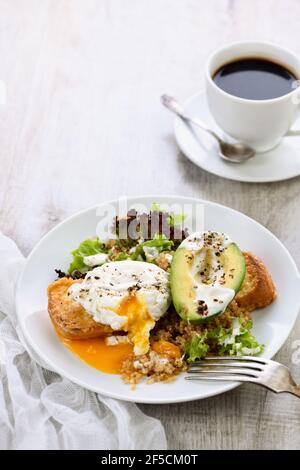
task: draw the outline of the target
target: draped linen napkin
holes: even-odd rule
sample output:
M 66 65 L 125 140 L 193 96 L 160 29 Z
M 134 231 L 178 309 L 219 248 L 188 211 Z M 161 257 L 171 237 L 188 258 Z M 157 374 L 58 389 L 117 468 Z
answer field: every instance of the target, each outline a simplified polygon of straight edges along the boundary
M 86 390 L 55 373 L 36 355 L 26 343 L 18 325 L 15 310 L 15 292 L 16 282 L 25 260 L 14 242 L 0 233 L 0 401 L 0 449 L 103 449 L 107 450 L 126 449 L 166 449 L 165 433 L 160 421 L 143 414 L 135 404 L 114 400 Z

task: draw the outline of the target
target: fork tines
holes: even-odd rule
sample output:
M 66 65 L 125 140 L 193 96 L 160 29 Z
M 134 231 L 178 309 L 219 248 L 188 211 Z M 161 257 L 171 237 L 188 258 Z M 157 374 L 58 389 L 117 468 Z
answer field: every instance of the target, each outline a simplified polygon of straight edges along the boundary
M 265 366 L 267 365 L 267 361 L 263 359 L 249 356 L 239 356 L 235 357 L 229 356 L 223 356 L 219 357 L 208 357 L 202 360 L 192 363 L 186 372 L 191 375 L 186 377 L 187 380 L 222 380 L 245 381 L 255 381 L 263 371 Z

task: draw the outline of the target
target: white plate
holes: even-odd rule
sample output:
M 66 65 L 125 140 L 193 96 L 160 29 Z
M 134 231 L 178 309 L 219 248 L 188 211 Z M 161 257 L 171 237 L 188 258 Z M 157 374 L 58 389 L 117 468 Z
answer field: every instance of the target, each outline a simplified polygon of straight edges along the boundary
M 175 118 L 175 136 L 178 144 L 183 153 L 194 163 L 201 168 L 213 174 L 229 179 L 238 181 L 262 183 L 263 182 L 271 182 L 284 180 L 299 176 L 300 172 L 300 137 L 287 137 L 282 140 L 281 144 L 271 151 L 257 155 L 252 159 L 242 164 L 234 164 L 224 161 L 218 156 L 217 145 L 214 140 L 205 133 L 200 130 L 196 132 L 196 138 L 193 134 L 180 118 Z M 225 138 L 224 134 L 215 122 L 209 111 L 204 91 L 187 100 L 184 107 L 189 115 L 197 117 L 206 123 L 212 129 Z
M 69 252 L 86 238 L 95 235 L 96 225 L 99 220 L 95 207 L 74 215 L 51 230 L 38 244 L 28 258 L 18 283 L 16 299 L 17 312 L 20 324 L 26 339 L 39 356 L 59 373 L 86 388 L 114 398 L 143 403 L 163 403 L 182 402 L 209 397 L 230 390 L 239 384 L 233 383 L 220 383 L 204 382 L 192 383 L 184 380 L 184 373 L 174 382 L 169 384 L 159 383 L 151 385 L 139 384 L 134 391 L 122 382 L 119 376 L 102 373 L 83 363 L 61 344 L 55 333 L 46 311 L 47 305 L 46 288 L 55 278 L 54 268 L 66 269 L 70 261 Z M 127 201 L 132 205 L 141 203 L 150 208 L 152 202 L 187 204 L 203 203 L 205 211 L 205 229 L 228 232 L 243 250 L 249 250 L 261 257 L 268 267 L 278 289 L 278 298 L 270 307 L 254 313 L 254 331 L 259 341 L 266 345 L 264 356 L 270 358 L 278 351 L 288 336 L 297 317 L 300 282 L 299 274 L 295 264 L 289 253 L 277 238 L 261 225 L 244 215 L 229 208 L 211 202 L 182 197 L 152 197 L 131 198 Z

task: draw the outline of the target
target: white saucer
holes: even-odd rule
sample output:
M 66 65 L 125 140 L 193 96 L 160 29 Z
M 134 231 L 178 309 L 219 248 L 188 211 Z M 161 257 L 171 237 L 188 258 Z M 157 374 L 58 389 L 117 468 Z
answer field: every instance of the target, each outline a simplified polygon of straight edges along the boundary
M 253 159 L 241 164 L 235 164 L 224 161 L 218 155 L 218 148 L 216 143 L 205 133 L 200 130 L 195 130 L 195 136 L 180 118 L 175 118 L 175 136 L 178 144 L 183 153 L 194 163 L 201 168 L 211 173 L 228 179 L 245 182 L 254 182 L 258 183 L 279 181 L 289 179 L 300 175 L 300 137 L 287 137 L 282 140 L 281 144 L 269 152 L 258 154 Z M 204 121 L 211 128 L 222 136 L 224 133 L 215 122 L 209 111 L 204 91 L 188 99 L 185 103 L 185 109 L 191 116 L 195 116 Z

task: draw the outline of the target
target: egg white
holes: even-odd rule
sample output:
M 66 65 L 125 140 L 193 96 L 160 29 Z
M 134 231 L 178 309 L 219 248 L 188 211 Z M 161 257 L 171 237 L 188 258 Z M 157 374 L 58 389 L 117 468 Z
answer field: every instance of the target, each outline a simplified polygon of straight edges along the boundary
M 126 330 L 134 345 L 134 351 L 137 355 L 146 353 L 149 348 L 149 334 L 156 321 L 166 313 L 171 301 L 168 273 L 154 264 L 138 261 L 126 260 L 124 261 L 107 263 L 88 272 L 83 282 L 73 284 L 69 289 L 68 294 L 73 300 L 82 305 L 85 310 L 90 313 L 96 322 L 109 326 L 114 330 Z M 130 307 L 130 313 L 126 314 L 126 308 L 120 315 L 122 306 L 127 299 L 135 298 L 137 302 L 135 308 Z

